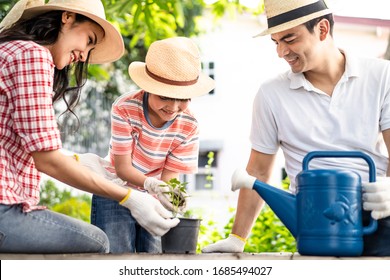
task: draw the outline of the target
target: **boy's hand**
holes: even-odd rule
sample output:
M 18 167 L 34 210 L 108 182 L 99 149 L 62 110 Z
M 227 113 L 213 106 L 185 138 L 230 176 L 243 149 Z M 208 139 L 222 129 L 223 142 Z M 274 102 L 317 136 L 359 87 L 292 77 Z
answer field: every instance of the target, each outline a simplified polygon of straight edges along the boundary
M 168 210 L 173 211 L 174 209 L 171 199 L 170 195 L 166 193 L 170 191 L 170 190 L 166 183 L 153 177 L 147 177 L 147 178 L 144 183 L 144 189 L 148 191 L 148 193 L 152 194 L 157 196 L 163 206 Z

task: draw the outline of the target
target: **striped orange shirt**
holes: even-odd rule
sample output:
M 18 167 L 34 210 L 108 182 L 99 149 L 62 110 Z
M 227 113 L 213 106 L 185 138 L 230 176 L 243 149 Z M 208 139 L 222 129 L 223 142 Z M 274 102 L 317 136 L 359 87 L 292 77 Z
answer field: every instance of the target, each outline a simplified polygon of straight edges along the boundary
M 111 130 L 110 153 L 111 162 L 114 163 L 113 155 L 126 155 L 131 154 L 132 158 L 132 165 L 147 176 L 160 177 L 164 168 L 179 173 L 196 173 L 198 168 L 199 135 L 198 123 L 194 116 L 188 109 L 181 113 L 173 121 L 167 122 L 162 128 L 156 128 L 148 121 L 149 117 L 143 112 L 147 112 L 148 96 L 147 92 L 140 90 L 140 91 L 128 93 L 121 96 L 115 101 L 112 107 L 111 122 Z

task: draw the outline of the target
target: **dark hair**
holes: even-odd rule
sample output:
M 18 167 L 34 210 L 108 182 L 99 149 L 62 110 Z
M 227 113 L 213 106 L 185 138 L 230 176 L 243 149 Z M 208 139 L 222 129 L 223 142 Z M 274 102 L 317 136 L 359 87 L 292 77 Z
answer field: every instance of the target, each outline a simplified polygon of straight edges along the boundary
M 329 21 L 330 27 L 330 35 L 333 36 L 333 32 L 334 22 L 333 14 L 328 14 L 311 20 L 305 23 L 304 24 L 310 33 L 313 33 L 314 31 L 314 27 L 323 19 L 325 19 Z
M 57 41 L 62 25 L 61 19 L 63 11 L 51 11 L 23 21 L 19 21 L 9 28 L 0 32 L 0 43 L 16 40 L 33 41 L 41 45 L 49 45 L 53 44 Z M 73 114 L 78 119 L 73 110 L 78 103 L 80 98 L 81 90 L 87 79 L 89 54 L 85 62 L 77 62 L 76 64 L 67 66 L 60 70 L 55 67 L 53 86 L 54 95 L 53 98 L 53 103 L 61 99 L 66 103 L 66 109 L 62 114 L 69 112 Z M 76 22 L 79 22 L 94 21 L 80 14 L 76 14 Z M 74 86 L 70 86 L 71 76 L 72 72 L 74 77 Z

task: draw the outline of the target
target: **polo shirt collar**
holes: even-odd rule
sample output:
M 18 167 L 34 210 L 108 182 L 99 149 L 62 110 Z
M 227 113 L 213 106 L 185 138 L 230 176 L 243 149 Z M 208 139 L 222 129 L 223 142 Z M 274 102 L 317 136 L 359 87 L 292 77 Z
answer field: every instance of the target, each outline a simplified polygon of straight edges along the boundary
M 347 80 L 352 77 L 356 77 L 360 76 L 360 70 L 358 66 L 357 59 L 355 56 L 351 56 L 344 51 L 345 50 L 340 49 L 340 50 L 344 55 L 346 59 L 346 66 L 345 71 L 342 77 L 340 78 L 343 80 Z M 303 74 L 304 73 L 293 73 L 290 69 L 288 73 L 288 77 L 290 80 L 290 89 L 297 89 L 302 87 L 307 90 L 313 90 L 313 87 L 309 81 L 308 82 Z

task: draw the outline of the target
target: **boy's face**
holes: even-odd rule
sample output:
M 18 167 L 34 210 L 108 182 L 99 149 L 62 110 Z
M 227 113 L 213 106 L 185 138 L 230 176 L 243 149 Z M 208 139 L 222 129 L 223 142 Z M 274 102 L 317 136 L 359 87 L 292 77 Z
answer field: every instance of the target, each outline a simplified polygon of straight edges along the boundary
M 187 109 L 190 103 L 191 99 L 175 99 L 157 95 L 153 94 L 149 94 L 149 99 L 148 106 L 150 114 L 150 119 L 155 127 L 159 127 L 163 126 L 166 122 L 170 121 L 176 118 L 176 116 L 182 112 Z

